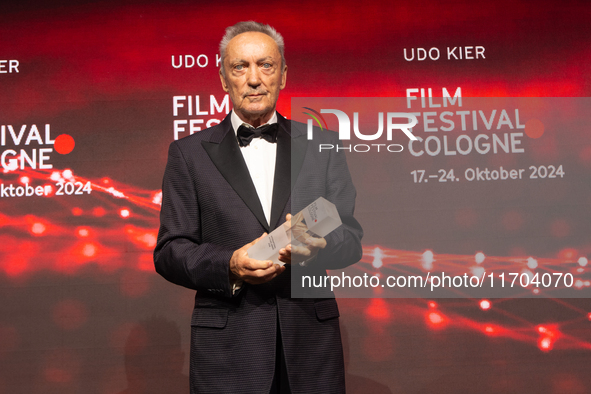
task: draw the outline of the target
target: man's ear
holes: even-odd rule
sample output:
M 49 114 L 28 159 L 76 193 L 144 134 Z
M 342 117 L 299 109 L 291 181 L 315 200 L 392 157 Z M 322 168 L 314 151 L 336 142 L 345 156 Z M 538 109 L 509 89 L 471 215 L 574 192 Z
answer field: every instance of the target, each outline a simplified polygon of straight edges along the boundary
M 219 70 L 219 74 L 223 90 L 226 92 L 228 92 L 228 89 L 226 81 L 221 69 Z
M 285 65 L 285 66 L 282 73 L 281 80 L 280 90 L 284 89 L 286 85 L 287 69 L 287 65 Z

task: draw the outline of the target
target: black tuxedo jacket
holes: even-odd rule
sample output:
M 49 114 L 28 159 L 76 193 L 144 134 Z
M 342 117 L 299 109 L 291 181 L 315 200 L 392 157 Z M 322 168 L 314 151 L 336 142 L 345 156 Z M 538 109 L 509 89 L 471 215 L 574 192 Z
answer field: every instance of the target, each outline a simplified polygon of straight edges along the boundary
M 191 393 L 269 393 L 275 367 L 277 323 L 279 323 L 291 389 L 295 393 L 344 393 L 344 369 L 338 319 L 338 307 L 329 289 L 319 293 L 322 298 L 291 299 L 291 267 L 272 281 L 261 285 L 244 284 L 234 295 L 229 279 L 229 261 L 234 251 L 284 222 L 287 213 L 296 213 L 321 195 L 335 204 L 343 221 L 342 225 L 326 237 L 327 247 L 319 253 L 315 262 L 302 270 L 305 275 L 325 275 L 328 268 L 342 268 L 361 259 L 361 228 L 353 217 L 355 194 L 343 152 L 317 152 L 319 142 L 337 144 L 337 133 L 315 131 L 314 143 L 307 142 L 305 125 L 295 125 L 278 114 L 279 131 L 270 226 L 266 221 L 259 199 L 234 134 L 229 115 L 218 125 L 171 143 L 163 184 L 163 193 L 158 240 L 154 255 L 156 270 L 166 279 L 176 284 L 197 290 L 192 318 L 191 359 Z

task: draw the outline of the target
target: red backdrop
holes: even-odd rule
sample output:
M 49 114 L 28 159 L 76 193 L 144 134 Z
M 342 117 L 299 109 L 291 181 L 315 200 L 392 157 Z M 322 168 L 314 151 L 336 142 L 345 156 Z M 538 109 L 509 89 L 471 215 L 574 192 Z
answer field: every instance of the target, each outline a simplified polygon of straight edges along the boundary
M 466 1 L 357 1 L 306 1 L 296 6 L 258 1 L 203 5 L 196 2 L 21 2 L 0 7 L 0 129 L 2 160 L 0 218 L 0 393 L 117 393 L 188 392 L 189 322 L 194 292 L 169 284 L 155 274 L 151 255 L 157 235 L 160 189 L 168 145 L 176 136 L 187 136 L 190 125 L 203 128 L 211 119 L 222 119 L 228 107 L 218 110 L 225 97 L 218 80 L 217 46 L 226 26 L 252 19 L 273 25 L 285 37 L 288 80 L 277 109 L 289 118 L 292 97 L 404 97 L 411 88 L 462 90 L 463 97 L 589 97 L 590 45 L 588 26 L 591 8 L 584 2 L 497 1 L 485 4 Z M 587 368 L 591 355 L 591 302 L 587 299 L 491 299 L 489 305 L 478 299 L 340 299 L 349 392 L 379 393 L 590 393 L 591 381 Z M 565 262 L 584 271 L 590 250 L 588 221 L 590 154 L 587 123 L 579 125 L 577 145 L 569 158 L 572 187 L 566 190 L 557 183 L 540 186 L 549 196 L 544 209 L 530 212 L 497 195 L 489 203 L 508 213 L 493 224 L 469 200 L 457 199 L 450 225 L 463 228 L 462 238 L 449 241 L 445 253 L 472 260 L 479 249 L 467 241 L 476 228 L 487 227 L 495 242 L 485 254 L 526 257 L 540 250 L 539 261 Z M 370 230 L 364 242 L 366 254 L 356 270 L 375 270 L 375 247 L 390 253 L 409 253 L 408 260 L 418 259 L 435 246 L 394 237 L 384 240 Z M 380 188 L 365 189 L 366 174 L 357 167 L 350 168 L 360 193 L 359 212 L 367 227 L 369 207 L 363 193 L 380 199 Z M 203 114 L 189 113 L 186 105 L 174 113 L 174 96 L 178 102 L 198 101 Z M 466 47 L 484 47 L 483 56 L 466 60 Z M 542 230 L 539 242 L 518 231 L 534 227 Z M 569 130 L 557 130 L 552 141 L 560 147 Z M 383 170 L 379 184 L 399 182 Z M 422 48 L 435 59 L 419 60 Z M 401 166 L 410 159 L 401 155 Z

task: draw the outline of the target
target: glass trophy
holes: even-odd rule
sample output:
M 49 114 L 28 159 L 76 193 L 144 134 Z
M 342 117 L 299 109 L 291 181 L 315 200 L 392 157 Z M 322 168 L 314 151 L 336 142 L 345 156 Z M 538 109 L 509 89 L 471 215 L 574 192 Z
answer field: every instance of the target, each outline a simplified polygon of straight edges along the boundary
M 285 247 L 291 243 L 293 248 L 299 246 L 306 247 L 306 240 L 311 237 L 320 238 L 324 237 L 342 224 L 341 220 L 335 205 L 322 197 L 320 197 L 313 202 L 297 214 L 292 216 L 291 221 L 287 221 L 267 235 L 247 250 L 249 257 L 259 260 L 270 260 L 277 264 L 284 265 L 279 259 L 279 250 Z

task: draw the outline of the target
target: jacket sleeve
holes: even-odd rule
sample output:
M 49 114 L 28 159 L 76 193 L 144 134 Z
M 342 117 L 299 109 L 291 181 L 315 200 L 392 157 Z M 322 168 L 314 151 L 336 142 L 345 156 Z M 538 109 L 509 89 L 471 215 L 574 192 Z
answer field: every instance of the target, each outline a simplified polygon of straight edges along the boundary
M 160 215 L 160 224 L 157 242 L 154 254 L 155 270 L 166 279 L 171 282 L 191 289 L 208 291 L 215 295 L 231 297 L 233 292 L 229 277 L 229 261 L 234 251 L 229 248 L 211 243 L 203 243 L 202 238 L 198 192 L 192 178 L 186 161 L 175 141 L 169 146 L 168 160 L 163 180 L 162 191 L 162 203 Z

